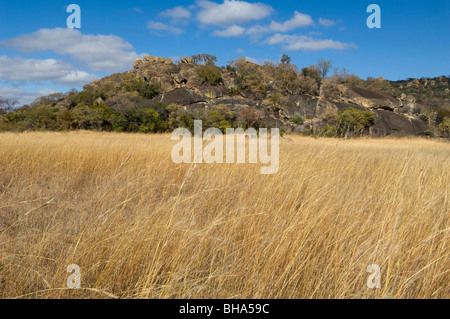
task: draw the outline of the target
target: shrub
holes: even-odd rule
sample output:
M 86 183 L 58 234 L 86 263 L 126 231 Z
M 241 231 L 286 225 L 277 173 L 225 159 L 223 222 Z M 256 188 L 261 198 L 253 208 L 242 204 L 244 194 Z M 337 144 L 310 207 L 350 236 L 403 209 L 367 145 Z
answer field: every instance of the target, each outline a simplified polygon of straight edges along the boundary
M 327 124 L 322 130 L 320 134 L 321 136 L 326 137 L 336 137 L 339 135 L 338 132 L 337 126 L 329 125 Z
M 300 76 L 299 79 L 299 87 L 300 93 L 304 94 L 317 95 L 319 90 L 319 86 L 316 80 L 307 76 Z
M 38 106 L 40 107 L 31 108 L 27 115 L 26 121 L 27 123 L 27 128 L 35 130 L 52 130 L 56 129 L 57 125 L 57 115 L 58 109 L 54 107 L 48 106 Z
M 140 125 L 139 128 L 141 132 L 146 133 L 156 132 L 159 125 L 159 114 L 155 111 L 153 109 L 147 108 L 149 109 L 141 109 L 137 111 L 137 117 Z
M 439 124 L 438 129 L 441 137 L 450 138 L 450 117 L 445 117 L 442 122 Z
M 438 109 L 436 120 L 437 124 L 443 123 L 445 121 L 446 117 L 447 119 L 450 118 L 450 106 L 445 106 Z
M 161 93 L 161 88 L 160 84 L 154 83 L 141 82 L 141 83 L 140 87 L 139 85 L 137 90 L 138 92 L 140 97 L 147 99 L 151 99 L 157 96 Z
M 215 85 L 219 84 L 222 80 L 222 74 L 221 69 L 213 65 L 209 64 L 198 67 L 196 71 L 203 84 Z
M 294 65 L 286 63 L 282 63 L 275 67 L 274 72 L 275 81 L 280 91 L 284 94 L 293 94 L 297 93 L 300 87 L 300 80 L 298 74 L 299 73 L 297 69 Z
M 109 116 L 107 116 L 101 108 L 93 109 L 82 104 L 76 106 L 72 111 L 72 127 L 75 129 L 79 129 L 86 130 L 90 129 L 99 130 L 101 129 L 105 121 L 107 121 Z
M 151 108 L 145 108 L 137 109 L 131 108 L 124 112 L 125 119 L 127 123 L 126 125 L 127 131 L 136 132 L 151 133 L 163 131 L 165 129 L 166 123 L 160 119 L 160 114 Z
M 302 125 L 304 122 L 304 118 L 300 116 L 298 116 L 294 117 L 292 120 L 291 118 L 291 122 L 298 125 Z
M 276 93 L 269 96 L 269 99 L 271 103 L 272 108 L 275 110 L 280 110 L 282 107 L 282 94 L 278 93 Z
M 76 104 L 80 104 L 89 105 L 87 106 L 93 105 L 95 101 L 99 98 L 102 98 L 104 101 L 107 97 L 106 93 L 104 92 L 100 89 L 95 89 L 93 90 L 86 90 L 81 92 L 77 94 Z
M 261 114 L 254 109 L 249 107 L 245 107 L 240 113 L 241 118 L 242 117 L 245 122 L 244 126 L 246 129 L 250 127 L 257 128 L 258 128 L 258 123 L 261 119 Z
M 325 98 L 328 98 L 333 100 L 337 100 L 341 98 L 344 94 L 347 89 L 348 88 L 344 85 L 337 82 L 336 79 L 324 79 L 321 86 L 320 91 L 321 91 L 320 95 Z
M 232 73 L 236 73 L 237 72 L 237 68 L 236 67 L 231 65 L 227 65 L 226 68 L 226 70 Z
M 0 132 L 4 131 L 8 131 L 10 128 L 10 124 L 6 118 L 1 115 L 0 116 Z
M 305 77 L 309 77 L 315 80 L 316 80 L 317 83 L 320 83 L 322 79 L 322 75 L 320 71 L 318 70 L 316 66 L 312 65 L 313 66 L 303 68 L 301 72 L 301 75 Z
M 338 134 L 341 136 L 345 135 L 345 138 L 349 137 L 349 135 L 356 133 L 362 135 L 364 130 L 374 124 L 376 119 L 374 114 L 369 111 L 361 111 L 354 108 L 350 108 L 338 114 L 337 120 L 338 130 Z
M 235 83 L 237 86 L 239 91 L 245 91 L 257 94 L 264 99 L 267 95 L 268 87 L 264 82 L 261 75 L 257 72 L 250 69 L 239 70 L 239 75 L 235 79 Z

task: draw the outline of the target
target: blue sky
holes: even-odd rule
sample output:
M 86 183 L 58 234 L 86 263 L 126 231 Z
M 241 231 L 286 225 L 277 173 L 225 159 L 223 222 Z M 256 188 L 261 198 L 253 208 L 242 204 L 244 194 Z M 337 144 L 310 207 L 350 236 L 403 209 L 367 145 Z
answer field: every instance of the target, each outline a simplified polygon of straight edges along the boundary
M 145 54 L 175 58 L 201 53 L 209 53 L 217 56 L 221 66 L 241 56 L 262 64 L 266 60 L 278 61 L 283 53 L 287 53 L 300 68 L 314 64 L 321 58 L 331 60 L 334 67 L 345 68 L 363 78 L 380 76 L 392 80 L 450 75 L 450 0 L 406 0 L 276 1 L 198 0 L 180 1 L 118 0 L 100 1 L 72 0 L 68 1 L 0 0 L 0 96 L 17 98 L 23 103 L 28 103 L 38 96 L 54 92 L 66 92 L 72 88 L 79 88 L 97 78 L 131 69 L 135 58 Z M 369 29 L 366 24 L 368 15 L 366 7 L 373 2 L 381 7 L 382 29 Z M 68 30 L 66 7 L 73 3 L 81 6 L 81 29 Z

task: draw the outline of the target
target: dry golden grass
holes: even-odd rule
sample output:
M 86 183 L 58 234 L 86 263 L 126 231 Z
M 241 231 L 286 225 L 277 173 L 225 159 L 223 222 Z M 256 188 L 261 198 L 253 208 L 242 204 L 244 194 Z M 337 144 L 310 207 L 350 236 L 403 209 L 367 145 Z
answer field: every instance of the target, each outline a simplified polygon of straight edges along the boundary
M 274 175 L 260 175 L 260 165 L 244 164 L 197 165 L 174 165 L 170 156 L 173 144 L 169 135 L 137 135 L 80 132 L 67 134 L 49 133 L 0 134 L 0 298 L 356 298 L 450 298 L 449 248 L 450 145 L 443 142 L 413 139 L 350 140 L 314 139 L 290 136 L 281 140 L 279 172 Z M 81 266 L 81 290 L 70 290 L 66 288 L 67 268 L 71 263 Z M 367 269 L 370 264 L 381 265 L 381 289 L 367 289 Z

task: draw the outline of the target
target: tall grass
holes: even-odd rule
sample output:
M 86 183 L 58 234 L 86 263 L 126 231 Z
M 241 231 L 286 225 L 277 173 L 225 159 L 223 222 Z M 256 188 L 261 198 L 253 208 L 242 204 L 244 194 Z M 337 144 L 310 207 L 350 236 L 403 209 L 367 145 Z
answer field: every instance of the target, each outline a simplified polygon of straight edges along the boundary
M 416 139 L 343 140 L 290 137 L 281 140 L 279 172 L 274 175 L 260 175 L 260 165 L 249 164 L 177 165 L 171 162 L 171 149 L 174 144 L 168 135 L 137 135 L 80 132 L 76 133 L 48 133 L 0 134 L 0 298 L 391 298 L 450 298 L 450 264 L 449 252 L 450 144 L 442 142 Z M 73 290 L 66 288 L 67 268 L 71 263 L 81 266 L 81 289 Z M 381 289 L 368 289 L 367 266 L 374 263 L 381 267 Z

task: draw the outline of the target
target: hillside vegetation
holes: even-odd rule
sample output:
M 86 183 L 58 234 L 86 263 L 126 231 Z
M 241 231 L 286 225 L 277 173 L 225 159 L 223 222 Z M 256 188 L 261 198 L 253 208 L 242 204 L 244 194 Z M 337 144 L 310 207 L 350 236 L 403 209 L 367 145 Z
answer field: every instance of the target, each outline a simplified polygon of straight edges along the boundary
M 410 139 L 357 139 L 353 140 L 321 139 L 293 136 L 281 140 L 280 169 L 276 175 L 259 175 L 259 165 L 174 165 L 170 158 L 173 143 L 168 135 L 123 134 L 90 132 L 4 134 L 0 136 L 0 298 L 387 298 L 450 298 L 449 250 L 450 210 L 450 145 L 436 140 Z M 71 263 L 81 266 L 81 289 L 70 290 L 66 288 L 67 268 Z M 372 264 L 381 266 L 381 289 L 367 288 L 367 267 Z
M 222 67 L 215 66 L 216 57 L 206 54 L 199 54 L 192 58 L 187 57 L 176 63 L 169 59 L 147 56 L 134 62 L 133 70 L 99 79 L 85 86 L 82 92 L 74 90 L 64 94 L 56 93 L 38 99 L 29 105 L 13 109 L 14 101 L 0 98 L 0 131 L 50 130 L 55 131 L 86 130 L 125 132 L 160 133 L 169 132 L 181 126 L 192 129 L 194 120 L 203 120 L 205 128 L 216 127 L 224 131 L 226 128 L 277 127 L 284 133 L 294 132 L 306 135 L 343 137 L 360 136 L 424 136 L 450 138 L 450 99 L 449 78 L 443 76 L 431 79 L 411 79 L 404 81 L 393 82 L 380 78 L 370 78 L 364 80 L 344 69 L 331 72 L 331 61 L 320 60 L 317 65 L 300 68 L 290 63 L 290 58 L 285 54 L 279 63 L 268 62 L 263 65 L 258 65 L 240 58 Z M 373 120 L 368 121 L 365 111 L 372 113 Z

